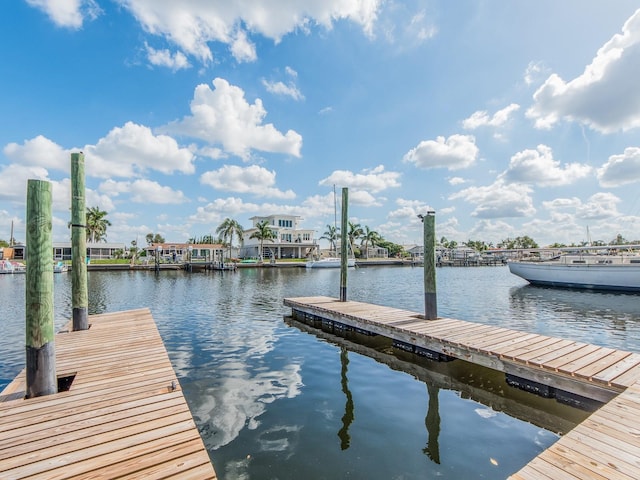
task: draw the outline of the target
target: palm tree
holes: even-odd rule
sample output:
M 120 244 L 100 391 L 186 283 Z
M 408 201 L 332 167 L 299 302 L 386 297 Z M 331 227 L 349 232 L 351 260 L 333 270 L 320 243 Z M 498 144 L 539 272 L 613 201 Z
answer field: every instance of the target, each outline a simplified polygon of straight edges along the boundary
M 165 240 L 163 236 L 158 233 L 154 234 L 155 233 L 148 233 L 145 238 L 148 245 L 151 245 L 155 243 L 165 243 Z
M 319 239 L 325 239 L 329 241 L 331 250 L 335 252 L 337 249 L 337 241 L 340 237 L 339 229 L 335 226 L 327 224 L 327 229 Z
M 353 246 L 356 240 L 358 240 L 364 233 L 364 232 L 360 224 L 358 224 L 348 221 L 348 232 L 349 248 L 353 249 Z
M 241 245 L 243 241 L 243 235 L 244 231 L 241 225 L 235 220 L 229 218 L 225 218 L 225 220 L 217 227 L 216 232 L 225 242 L 226 244 L 226 240 L 229 239 L 229 259 L 231 256 L 234 235 L 238 235 Z
M 111 226 L 111 222 L 106 218 L 108 212 L 100 210 L 100 208 L 96 206 L 87 208 L 86 217 L 86 227 L 87 241 L 90 243 L 96 243 L 102 241 L 106 241 L 106 231 L 108 226 Z
M 257 239 L 260 241 L 259 254 L 259 263 L 262 263 L 263 259 L 263 241 L 272 241 L 277 238 L 277 233 L 270 229 L 267 219 L 263 221 L 259 222 L 255 225 L 256 231 L 251 234 L 249 238 L 252 239 Z
M 364 245 L 366 258 L 368 259 L 368 249 L 370 243 L 372 247 L 376 246 L 377 242 L 383 238 L 376 231 L 372 230 L 367 226 L 364 226 L 364 231 L 361 236 L 361 245 Z

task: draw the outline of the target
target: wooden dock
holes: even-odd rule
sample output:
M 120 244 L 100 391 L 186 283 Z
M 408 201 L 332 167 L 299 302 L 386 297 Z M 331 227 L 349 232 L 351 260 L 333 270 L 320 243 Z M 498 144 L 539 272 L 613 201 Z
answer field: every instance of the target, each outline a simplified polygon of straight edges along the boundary
M 529 385 L 531 389 L 550 387 L 549 391 L 589 398 L 602 402 L 608 402 L 513 476 L 513 480 L 546 479 L 640 479 L 640 354 L 477 323 L 445 318 L 426 320 L 416 312 L 352 301 L 344 302 L 328 297 L 285 298 L 284 304 L 292 308 L 293 317 L 306 322 L 321 322 L 339 330 L 352 329 L 363 333 L 383 335 L 392 339 L 401 348 L 425 355 L 441 355 L 445 358 L 456 358 L 504 372 L 513 378 L 522 379 L 524 386 Z
M 57 377 L 73 378 L 69 391 L 25 400 L 25 380 L 23 372 L 0 393 L 0 478 L 15 479 L 143 478 L 216 479 L 216 474 L 188 407 L 151 313 L 148 309 L 89 316 L 90 330 L 55 334 Z

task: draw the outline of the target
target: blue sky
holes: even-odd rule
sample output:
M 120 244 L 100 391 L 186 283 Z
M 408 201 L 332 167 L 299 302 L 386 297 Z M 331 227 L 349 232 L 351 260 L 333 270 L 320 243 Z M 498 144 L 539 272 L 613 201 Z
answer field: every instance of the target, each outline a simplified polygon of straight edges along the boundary
M 251 216 L 283 213 L 301 215 L 303 227 L 316 229 L 318 238 L 333 221 L 333 188 L 350 187 L 350 219 L 377 231 L 387 239 L 402 244 L 421 243 L 420 212 L 436 210 L 436 235 L 461 243 L 471 239 L 495 243 L 526 234 L 542 245 L 588 239 L 610 241 L 620 234 L 628 240 L 640 239 L 640 16 L 637 1 L 542 0 L 537 2 L 384 0 L 235 1 L 171 0 L 14 0 L 3 3 L 0 18 L 0 238 L 8 240 L 12 220 L 17 241 L 24 241 L 26 186 L 29 177 L 53 182 L 54 241 L 68 241 L 70 153 L 82 150 L 86 157 L 87 206 L 98 206 L 109 213 L 108 241 L 129 243 L 151 232 L 177 242 L 212 233 L 226 216 L 249 228 Z

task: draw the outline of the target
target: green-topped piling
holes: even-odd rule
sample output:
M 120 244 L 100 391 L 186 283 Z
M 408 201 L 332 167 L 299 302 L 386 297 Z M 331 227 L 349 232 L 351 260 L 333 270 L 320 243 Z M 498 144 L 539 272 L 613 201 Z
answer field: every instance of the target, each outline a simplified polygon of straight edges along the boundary
M 26 306 L 25 310 L 26 336 L 26 397 L 30 398 L 57 393 L 57 384 L 55 360 L 54 325 L 53 267 L 52 246 L 52 186 L 50 182 L 30 179 L 27 184 L 26 243 L 28 257 L 26 267 Z
M 72 219 L 71 223 L 72 233 L 72 327 L 74 331 L 88 329 L 88 294 L 87 279 L 86 250 L 86 215 L 84 153 L 71 153 L 71 201 Z
M 424 231 L 424 246 L 423 250 L 424 256 L 424 290 L 425 312 L 425 319 L 429 320 L 433 320 L 437 319 L 437 303 L 436 280 L 435 249 L 435 211 L 429 211 L 424 215 L 419 215 L 423 223 Z

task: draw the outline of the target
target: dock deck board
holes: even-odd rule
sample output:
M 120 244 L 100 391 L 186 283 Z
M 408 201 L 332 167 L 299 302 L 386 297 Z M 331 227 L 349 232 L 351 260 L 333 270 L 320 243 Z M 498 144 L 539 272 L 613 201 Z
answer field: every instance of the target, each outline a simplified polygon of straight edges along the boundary
M 330 297 L 286 298 L 283 303 L 295 312 L 328 319 L 392 338 L 394 340 L 433 350 L 451 356 L 492 368 L 546 381 L 579 394 L 607 402 L 580 424 L 510 477 L 514 480 L 603 479 L 640 479 L 640 355 L 634 353 L 541 335 L 446 318 L 425 321 L 415 312 L 351 301 L 343 302 Z
M 0 478 L 24 479 L 125 478 L 180 478 L 215 479 L 216 475 L 208 454 L 194 422 L 150 311 L 146 308 L 131 311 L 89 316 L 89 330 L 74 332 L 65 331 L 56 334 L 56 372 L 59 378 L 75 374 L 70 390 L 26 400 L 24 371 L 0 393 Z

